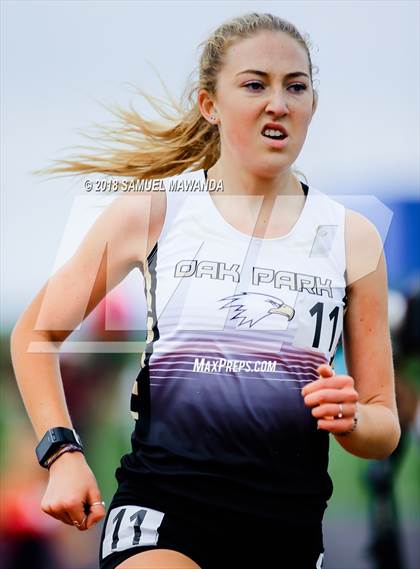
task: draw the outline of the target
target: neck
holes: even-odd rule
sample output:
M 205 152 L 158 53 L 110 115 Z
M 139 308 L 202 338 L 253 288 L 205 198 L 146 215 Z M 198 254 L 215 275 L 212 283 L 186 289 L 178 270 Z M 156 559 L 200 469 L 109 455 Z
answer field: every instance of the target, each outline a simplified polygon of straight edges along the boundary
M 271 176 L 266 176 L 251 171 L 241 166 L 237 166 L 230 161 L 226 163 L 220 158 L 208 171 L 208 178 L 223 182 L 223 195 L 247 195 L 254 196 L 258 195 L 270 198 L 283 195 L 302 195 L 302 189 L 299 181 L 292 173 L 290 168 L 284 171 L 279 172 Z

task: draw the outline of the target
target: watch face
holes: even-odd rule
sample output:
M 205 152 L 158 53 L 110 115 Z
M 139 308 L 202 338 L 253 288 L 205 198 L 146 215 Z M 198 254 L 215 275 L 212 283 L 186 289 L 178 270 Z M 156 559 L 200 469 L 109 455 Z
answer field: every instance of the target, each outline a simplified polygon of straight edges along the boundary
M 50 431 L 48 431 L 40 442 L 36 448 L 36 454 L 39 462 L 42 463 L 53 453 L 57 445 L 53 442 L 52 437 Z

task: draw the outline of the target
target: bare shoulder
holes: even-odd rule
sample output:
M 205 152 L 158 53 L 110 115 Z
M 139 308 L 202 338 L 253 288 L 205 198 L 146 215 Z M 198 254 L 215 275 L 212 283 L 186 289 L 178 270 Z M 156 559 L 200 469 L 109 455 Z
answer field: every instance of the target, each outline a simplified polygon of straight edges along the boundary
M 104 221 L 103 226 L 111 233 L 109 241 L 117 243 L 125 248 L 128 257 L 137 262 L 143 262 L 152 250 L 162 230 L 166 211 L 166 199 L 165 192 L 140 192 L 123 194 L 117 197 L 108 206 L 103 213 Z
M 97 305 L 132 269 L 140 268 L 159 236 L 166 210 L 166 195 L 156 193 L 124 194 L 115 198 L 103 210 L 86 234 L 73 255 L 49 278 L 20 319 L 33 329 L 35 322 L 57 342 L 63 341 L 68 335 Z
M 345 238 L 347 269 L 347 285 L 350 286 L 363 277 L 368 275 L 377 270 L 383 258 L 383 243 L 380 235 L 375 225 L 366 217 L 358 212 L 346 208 L 345 225 Z

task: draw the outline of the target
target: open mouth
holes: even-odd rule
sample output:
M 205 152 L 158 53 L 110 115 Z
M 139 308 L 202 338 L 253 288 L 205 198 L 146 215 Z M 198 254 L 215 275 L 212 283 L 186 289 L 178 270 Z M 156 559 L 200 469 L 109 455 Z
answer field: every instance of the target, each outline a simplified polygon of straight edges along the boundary
M 262 135 L 268 138 L 276 140 L 283 140 L 288 137 L 283 133 L 279 131 L 277 131 L 273 129 L 266 129 L 266 130 L 262 132 Z

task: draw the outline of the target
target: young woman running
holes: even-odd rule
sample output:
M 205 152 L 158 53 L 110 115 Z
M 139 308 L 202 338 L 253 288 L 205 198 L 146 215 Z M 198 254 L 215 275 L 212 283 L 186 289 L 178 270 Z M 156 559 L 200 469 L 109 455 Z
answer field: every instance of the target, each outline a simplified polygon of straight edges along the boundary
M 190 108 L 169 126 L 147 121 L 133 112 L 119 111 L 125 125 L 113 135 L 133 146 L 110 155 L 69 161 L 57 170 L 82 173 L 97 172 L 138 180 L 162 181 L 164 191 L 128 193 L 117 197 L 98 218 L 71 259 L 46 284 L 20 318 L 12 334 L 12 354 L 16 377 L 29 415 L 40 442 L 36 451 L 41 464 L 49 469 L 49 483 L 41 505 L 44 512 L 83 531 L 105 517 L 100 548 L 100 569 L 260 567 L 320 568 L 323 560 L 322 520 L 333 486 L 327 471 L 330 432 L 346 451 L 363 458 L 385 458 L 396 448 L 400 433 L 394 393 L 393 367 L 387 319 L 387 280 L 381 240 L 371 223 L 296 177 L 292 167 L 302 148 L 318 102 L 308 42 L 292 24 L 274 15 L 251 13 L 222 24 L 203 45 L 198 82 L 190 93 Z M 142 269 L 147 306 L 147 340 L 130 401 L 134 424 L 131 452 L 123 456 L 116 472 L 118 488 L 106 512 L 94 475 L 86 462 L 64 400 L 57 353 L 28 353 L 28 342 L 37 341 L 59 345 L 108 293 L 135 267 Z M 337 344 L 342 335 L 349 375 L 335 375 L 332 367 Z M 223 192 L 198 192 L 206 185 L 222 183 Z M 43 331 L 35 330 L 38 317 Z

